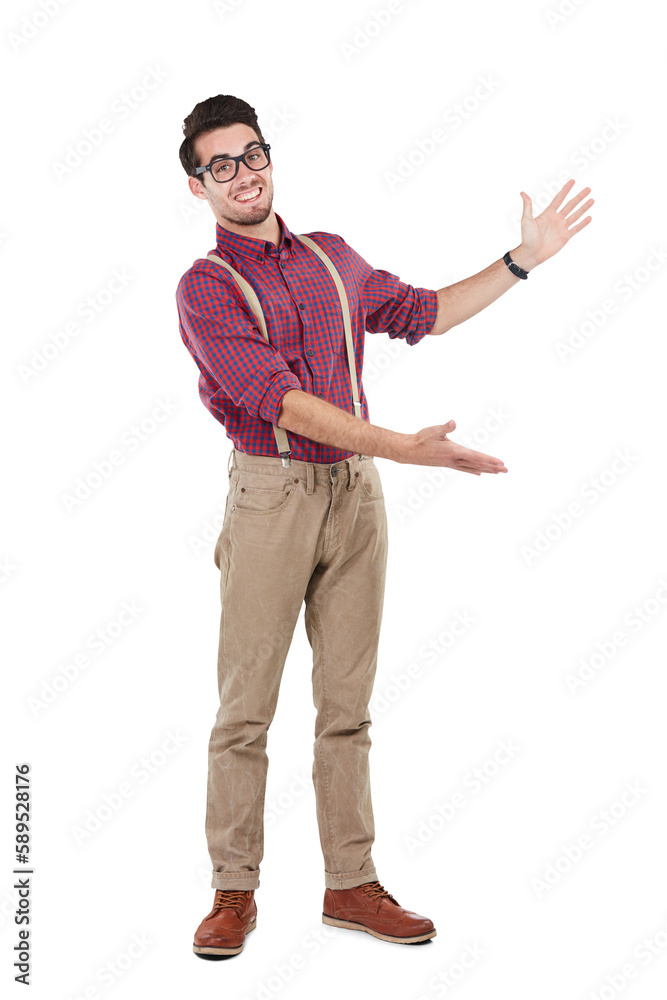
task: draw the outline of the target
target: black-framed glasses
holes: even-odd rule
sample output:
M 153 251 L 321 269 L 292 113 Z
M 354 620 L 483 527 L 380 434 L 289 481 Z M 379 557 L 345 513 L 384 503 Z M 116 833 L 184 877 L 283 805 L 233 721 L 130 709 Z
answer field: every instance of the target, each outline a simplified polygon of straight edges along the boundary
M 207 166 L 200 166 L 195 169 L 195 175 L 199 175 L 209 170 L 214 180 L 219 183 L 229 182 L 234 179 L 238 172 L 239 163 L 244 162 L 246 166 L 253 170 L 257 171 L 265 169 L 270 164 L 270 144 L 266 143 L 260 144 L 259 143 L 237 156 L 215 157 Z

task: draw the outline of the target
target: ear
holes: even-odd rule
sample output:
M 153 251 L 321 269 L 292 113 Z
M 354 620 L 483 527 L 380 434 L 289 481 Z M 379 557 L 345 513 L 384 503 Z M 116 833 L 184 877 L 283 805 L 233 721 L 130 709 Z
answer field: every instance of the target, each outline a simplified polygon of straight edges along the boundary
M 188 179 L 188 185 L 192 194 L 201 199 L 208 200 L 208 195 L 201 181 L 197 177 L 189 176 Z

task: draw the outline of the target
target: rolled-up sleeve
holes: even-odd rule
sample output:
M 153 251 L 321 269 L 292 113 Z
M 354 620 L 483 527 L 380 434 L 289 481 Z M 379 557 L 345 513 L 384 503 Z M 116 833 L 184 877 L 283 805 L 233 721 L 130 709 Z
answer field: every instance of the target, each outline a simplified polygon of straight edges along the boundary
M 290 389 L 302 389 L 301 382 L 291 370 L 285 359 L 263 336 L 252 313 L 236 288 L 231 286 L 224 275 L 193 267 L 183 275 L 177 287 L 176 296 L 182 339 L 206 378 L 216 384 L 235 405 L 244 407 L 251 416 L 259 417 L 270 423 L 277 423 L 282 397 Z
M 401 338 L 411 345 L 416 344 L 433 329 L 438 311 L 437 292 L 433 289 L 418 287 L 402 282 L 397 275 L 382 269 L 375 269 L 346 244 L 352 262 L 362 277 L 361 299 L 365 315 L 365 329 L 371 333 L 386 332 L 390 338 Z

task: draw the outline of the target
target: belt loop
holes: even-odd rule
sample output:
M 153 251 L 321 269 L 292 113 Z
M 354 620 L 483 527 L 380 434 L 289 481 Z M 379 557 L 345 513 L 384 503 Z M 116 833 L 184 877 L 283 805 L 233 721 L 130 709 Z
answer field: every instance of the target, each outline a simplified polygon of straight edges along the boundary
M 353 469 L 353 465 L 356 465 L 356 456 L 345 460 L 347 465 L 348 471 L 348 481 L 347 488 L 349 492 L 355 488 L 356 482 L 355 470 Z
M 231 476 L 231 474 L 234 458 L 235 450 L 233 446 L 231 450 L 229 456 L 227 470 L 228 468 L 228 476 Z
M 307 483 L 307 488 L 306 490 L 307 494 L 312 494 L 314 490 L 314 467 L 312 463 L 306 463 Z

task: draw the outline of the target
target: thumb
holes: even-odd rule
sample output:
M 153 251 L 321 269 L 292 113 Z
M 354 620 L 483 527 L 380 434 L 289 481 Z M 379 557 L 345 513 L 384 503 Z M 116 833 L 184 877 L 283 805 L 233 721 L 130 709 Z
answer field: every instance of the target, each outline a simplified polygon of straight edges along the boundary
M 523 218 L 531 220 L 533 219 L 532 208 L 532 203 L 530 198 L 525 192 L 521 191 L 520 194 L 523 200 Z
M 447 433 L 455 429 L 456 425 L 455 421 L 452 419 L 443 425 L 443 429 L 445 433 Z

